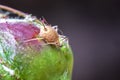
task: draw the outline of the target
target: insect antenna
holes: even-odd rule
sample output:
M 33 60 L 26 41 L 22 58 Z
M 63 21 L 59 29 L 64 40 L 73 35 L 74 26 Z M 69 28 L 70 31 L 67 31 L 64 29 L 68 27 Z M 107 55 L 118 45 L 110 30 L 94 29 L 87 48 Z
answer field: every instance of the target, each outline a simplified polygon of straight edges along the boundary
M 0 9 L 1 9 L 11 12 L 20 16 L 25 17 L 27 14 L 18 10 L 12 8 L 4 5 L 0 5 Z

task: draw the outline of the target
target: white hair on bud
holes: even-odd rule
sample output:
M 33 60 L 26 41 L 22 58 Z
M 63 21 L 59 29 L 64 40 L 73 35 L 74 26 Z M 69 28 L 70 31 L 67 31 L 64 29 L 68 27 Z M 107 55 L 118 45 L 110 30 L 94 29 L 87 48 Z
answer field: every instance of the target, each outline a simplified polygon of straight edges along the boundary
M 56 32 L 58 32 L 58 26 L 56 25 L 51 27 L 54 29 L 55 29 Z
M 9 72 L 9 74 L 13 76 L 15 74 L 14 70 L 11 69 L 3 65 L 2 64 L 3 69 L 8 72 Z

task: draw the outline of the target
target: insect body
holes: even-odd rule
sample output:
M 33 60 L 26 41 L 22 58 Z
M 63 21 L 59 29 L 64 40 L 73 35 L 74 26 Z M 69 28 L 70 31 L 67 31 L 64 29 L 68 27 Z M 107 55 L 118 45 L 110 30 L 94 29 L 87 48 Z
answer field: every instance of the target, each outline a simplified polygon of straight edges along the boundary
M 59 35 L 56 31 L 55 29 L 50 26 L 46 26 L 43 28 L 41 28 L 40 38 L 41 36 L 44 40 L 46 42 L 49 44 L 52 44 L 58 46 L 60 45 L 59 40 Z

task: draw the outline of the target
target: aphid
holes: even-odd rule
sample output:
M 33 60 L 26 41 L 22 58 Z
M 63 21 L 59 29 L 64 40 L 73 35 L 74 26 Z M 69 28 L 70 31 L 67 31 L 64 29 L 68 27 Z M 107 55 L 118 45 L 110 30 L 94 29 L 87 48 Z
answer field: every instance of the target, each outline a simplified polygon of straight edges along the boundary
M 53 26 L 49 25 L 48 25 L 43 22 L 42 21 L 41 19 L 41 21 L 36 18 L 33 20 L 39 24 L 41 24 L 42 23 L 43 27 L 40 27 L 41 32 L 40 33 L 40 39 L 41 39 L 47 43 L 47 44 L 51 44 L 56 46 L 60 46 L 59 37 L 59 35 L 57 31 L 55 31 L 57 30 L 51 27 Z M 25 18 L 28 16 L 27 14 L 12 8 L 2 5 L 0 5 L 0 8 L 11 12 L 16 14 Z M 31 18 L 32 20 L 32 17 Z M 33 23 L 34 23 L 34 22 L 33 21 Z M 29 39 L 29 41 L 30 41 L 30 40 Z
M 46 43 L 51 44 L 58 46 L 60 46 L 59 39 L 59 35 L 56 30 L 49 25 L 45 26 L 42 28 L 41 29 L 40 37 L 42 37 Z

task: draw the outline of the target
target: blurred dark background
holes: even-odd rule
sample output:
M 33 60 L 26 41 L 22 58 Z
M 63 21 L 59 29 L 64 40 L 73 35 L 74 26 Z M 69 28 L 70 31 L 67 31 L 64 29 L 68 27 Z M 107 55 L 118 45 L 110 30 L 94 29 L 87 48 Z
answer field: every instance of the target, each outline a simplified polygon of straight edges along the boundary
M 60 29 L 64 32 L 65 35 L 69 37 L 70 41 L 74 54 L 74 61 L 73 80 L 120 80 L 120 1 L 118 0 L 68 0 L 0 0 L 0 4 L 6 5 L 22 11 L 28 13 L 30 13 L 40 18 L 43 16 L 47 19 L 48 23 L 52 24 L 53 25 L 58 25 Z

